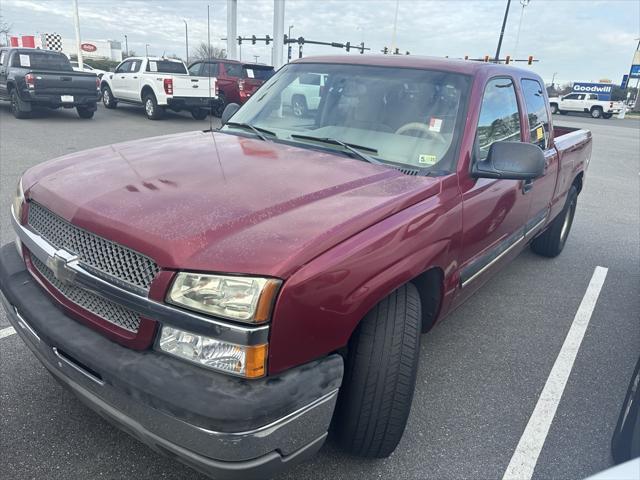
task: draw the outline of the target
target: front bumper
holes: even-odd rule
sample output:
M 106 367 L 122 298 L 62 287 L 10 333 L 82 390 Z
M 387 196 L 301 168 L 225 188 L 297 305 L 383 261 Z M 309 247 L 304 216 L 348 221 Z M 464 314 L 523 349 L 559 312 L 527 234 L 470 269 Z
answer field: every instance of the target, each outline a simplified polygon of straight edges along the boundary
M 119 345 L 65 315 L 30 275 L 12 243 L 0 248 L 0 297 L 11 323 L 29 348 L 58 381 L 75 393 L 82 401 L 105 418 L 159 452 L 175 457 L 190 466 L 217 478 L 266 478 L 295 462 L 313 455 L 325 442 L 343 372 L 342 358 L 336 355 L 293 369 L 281 375 L 252 381 L 219 374 L 153 351 L 137 352 Z

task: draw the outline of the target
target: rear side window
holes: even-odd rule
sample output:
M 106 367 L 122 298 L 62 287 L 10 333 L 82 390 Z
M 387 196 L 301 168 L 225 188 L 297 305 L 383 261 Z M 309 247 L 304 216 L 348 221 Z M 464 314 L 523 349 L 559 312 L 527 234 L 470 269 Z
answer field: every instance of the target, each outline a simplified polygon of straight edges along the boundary
M 189 74 L 192 76 L 197 76 L 200 74 L 200 70 L 202 66 L 202 64 L 201 63 L 198 63 L 191 65 L 188 70 L 189 70 Z
M 321 76 L 318 74 L 311 73 L 307 73 L 300 76 L 299 80 L 300 84 L 320 86 L 321 84 Z
M 63 54 L 47 53 L 35 50 L 31 51 L 17 51 L 13 56 L 13 60 L 12 67 L 18 67 L 45 70 L 62 71 L 73 71 L 68 58 Z
M 232 77 L 243 78 L 243 69 L 242 65 L 238 64 L 227 63 L 224 65 L 226 72 L 227 76 Z
M 484 92 L 477 131 L 477 146 L 479 150 L 479 160 L 486 159 L 491 144 L 498 141 L 521 141 L 521 129 L 516 95 L 513 82 L 510 78 L 497 78 L 489 81 Z
M 186 68 L 182 62 L 177 62 L 173 61 L 163 60 L 152 61 L 150 60 L 147 65 L 146 70 L 148 72 L 154 72 L 172 74 L 186 74 L 188 73 Z
M 218 64 L 216 63 L 206 63 L 204 64 L 203 65 L 202 71 L 199 75 L 207 77 L 211 76 L 213 77 L 218 76 Z
M 530 136 L 530 142 L 537 145 L 543 150 L 548 148 L 549 138 L 549 117 L 546 107 L 546 103 L 542 87 L 538 81 L 530 79 L 522 79 L 522 87 L 529 124 Z

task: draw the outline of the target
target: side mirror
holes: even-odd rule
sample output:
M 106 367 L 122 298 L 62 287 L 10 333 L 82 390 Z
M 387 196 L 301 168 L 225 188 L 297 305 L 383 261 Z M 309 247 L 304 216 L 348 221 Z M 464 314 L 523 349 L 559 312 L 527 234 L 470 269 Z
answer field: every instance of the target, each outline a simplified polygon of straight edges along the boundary
M 228 122 L 235 113 L 239 110 L 240 107 L 241 106 L 235 103 L 229 103 L 225 108 L 221 116 L 221 124 L 224 125 Z
M 475 178 L 488 178 L 522 180 L 530 180 L 541 176 L 544 172 L 545 164 L 545 160 L 543 152 L 538 146 L 528 143 L 499 141 L 501 142 L 494 142 L 490 147 L 487 158 L 482 161 L 476 161 L 472 167 L 471 176 Z

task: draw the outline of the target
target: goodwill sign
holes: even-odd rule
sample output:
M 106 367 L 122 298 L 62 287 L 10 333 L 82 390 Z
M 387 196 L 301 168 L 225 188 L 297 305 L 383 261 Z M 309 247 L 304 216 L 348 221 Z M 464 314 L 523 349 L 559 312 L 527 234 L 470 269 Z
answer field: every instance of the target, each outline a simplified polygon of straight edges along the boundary
M 590 83 L 577 82 L 573 84 L 572 91 L 578 93 L 597 93 L 600 100 L 610 100 L 613 84 Z

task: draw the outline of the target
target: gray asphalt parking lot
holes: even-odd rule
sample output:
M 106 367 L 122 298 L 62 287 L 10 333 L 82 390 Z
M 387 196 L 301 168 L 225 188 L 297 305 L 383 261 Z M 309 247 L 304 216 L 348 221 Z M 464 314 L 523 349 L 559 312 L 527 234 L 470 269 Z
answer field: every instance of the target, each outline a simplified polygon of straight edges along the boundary
M 568 245 L 559 257 L 550 261 L 526 251 L 487 283 L 483 289 L 423 338 L 420 366 L 412 411 L 404 438 L 392 456 L 381 461 L 347 457 L 330 441 L 315 458 L 286 472 L 281 479 L 350 478 L 384 478 L 417 479 L 502 478 L 535 407 L 597 266 L 606 267 L 608 272 L 532 477 L 580 479 L 611 466 L 609 443 L 633 367 L 639 353 L 640 271 L 640 120 L 596 120 L 575 115 L 553 117 L 557 124 L 592 129 L 594 140 L 593 156 Z M 56 383 L 16 335 L 0 336 L 0 468 L 3 478 L 20 479 L 34 478 L 183 479 L 203 478 L 189 468 L 157 454 L 97 416 Z M 122 107 L 110 112 L 101 107 L 92 121 L 79 120 L 73 110 L 44 113 L 31 120 L 14 120 L 7 105 L 0 103 L 0 245 L 13 240 L 8 211 L 17 178 L 28 167 L 63 154 L 116 142 L 208 127 L 207 121 L 194 121 L 189 114 L 171 114 L 162 122 L 149 122 L 138 107 Z M 0 333 L 9 325 L 3 310 L 0 314 Z

